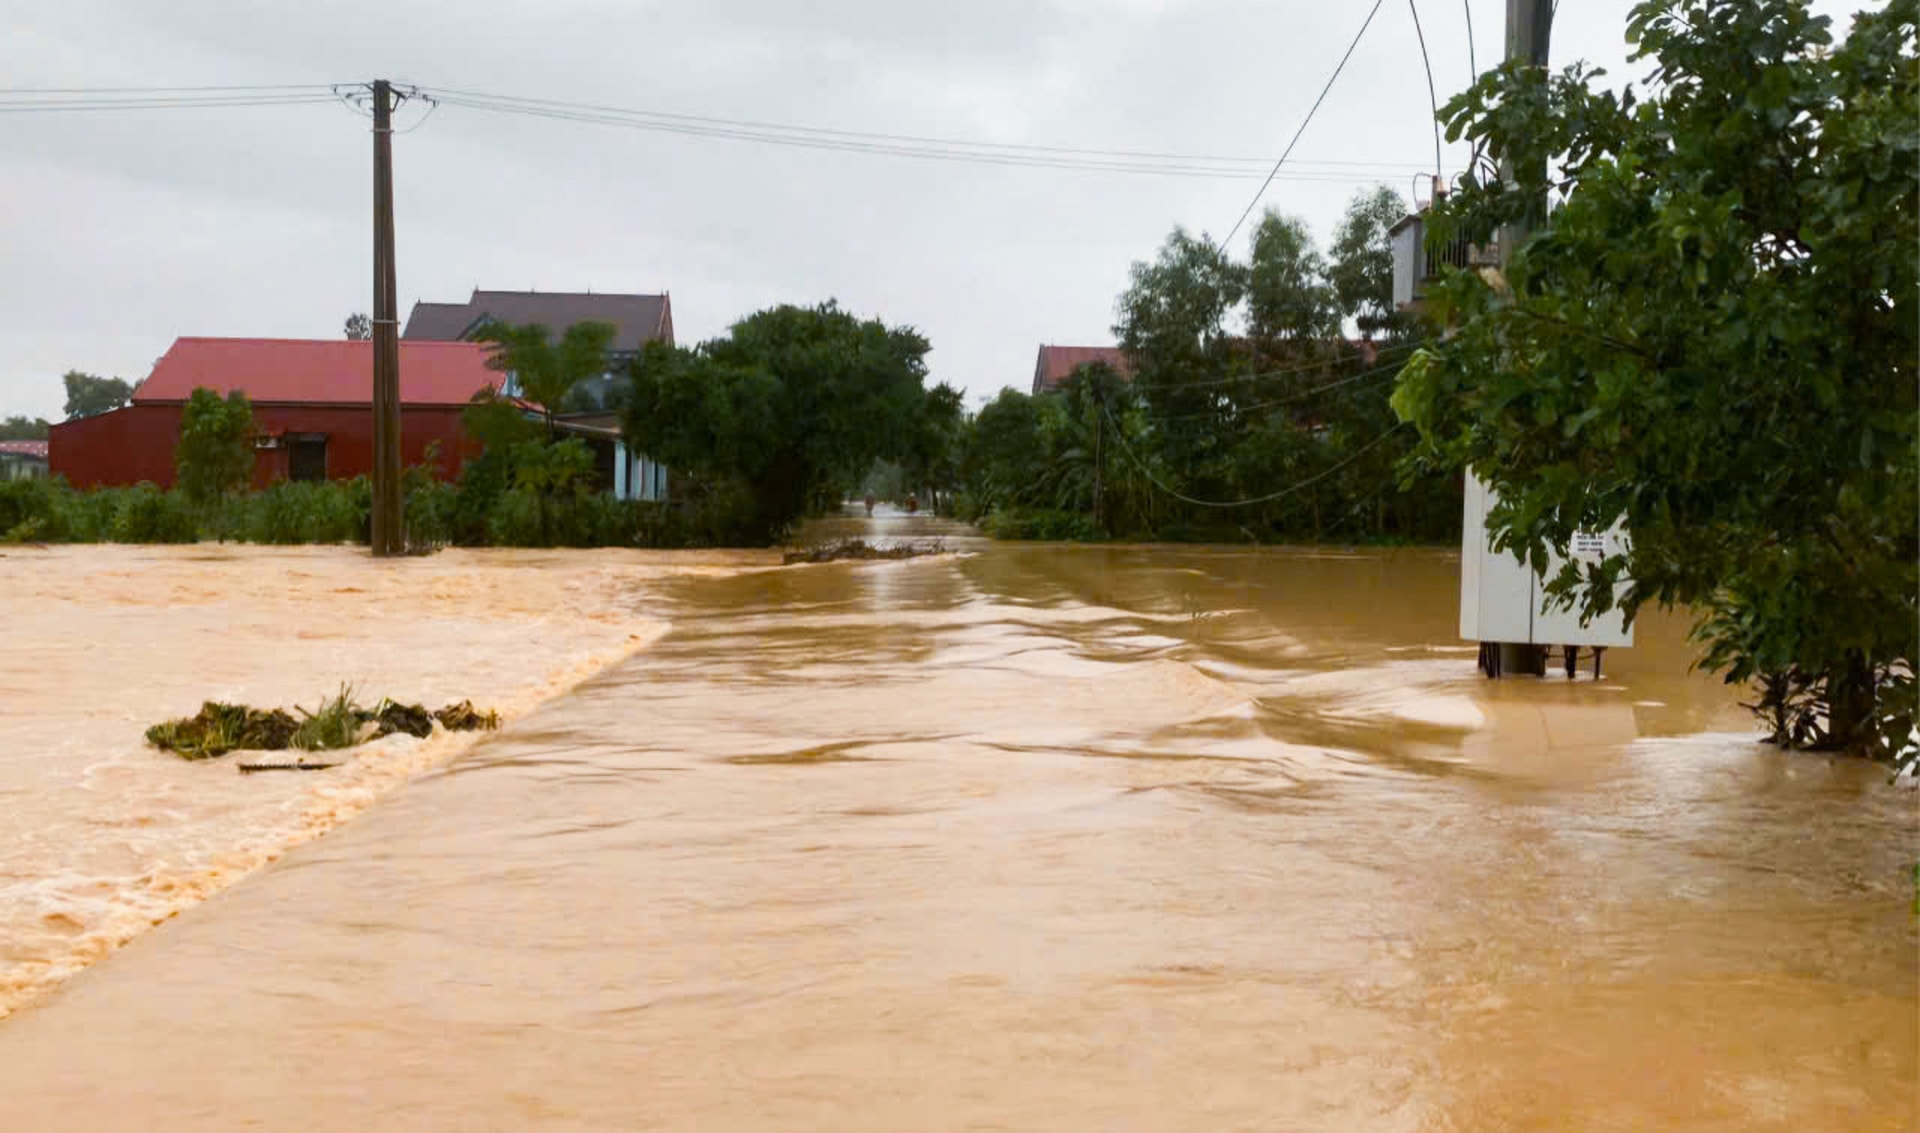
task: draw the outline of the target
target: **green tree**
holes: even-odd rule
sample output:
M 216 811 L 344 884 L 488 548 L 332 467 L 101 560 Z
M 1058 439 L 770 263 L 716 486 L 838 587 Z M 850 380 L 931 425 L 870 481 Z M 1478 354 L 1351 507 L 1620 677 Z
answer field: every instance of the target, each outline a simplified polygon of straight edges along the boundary
M 1388 230 L 1408 213 L 1408 206 L 1396 191 L 1384 185 L 1357 195 L 1350 203 L 1336 232 L 1332 248 L 1332 263 L 1329 280 L 1340 319 L 1353 321 L 1364 337 L 1397 338 L 1406 332 L 1408 321 L 1393 305 L 1393 265 Z
M 43 419 L 20 416 L 11 416 L 0 422 L 0 440 L 46 440 L 50 434 L 50 424 Z
M 1458 486 L 1451 476 L 1401 478 L 1396 470 L 1414 438 L 1389 435 L 1398 425 L 1390 407 L 1391 369 L 1404 355 L 1405 321 L 1394 312 L 1388 228 L 1406 209 L 1392 189 L 1382 187 L 1354 198 L 1340 227 L 1331 258 L 1321 255 L 1304 223 L 1271 211 L 1262 216 L 1245 263 L 1176 229 L 1151 263 L 1135 263 L 1115 329 L 1133 364 L 1132 398 L 1119 412 L 1137 411 L 1142 433 L 1125 437 L 1118 457 L 1136 470 L 1152 465 L 1163 498 L 1158 508 L 1122 508 L 1103 491 L 1102 505 L 1116 519 L 1151 515 L 1160 532 L 1199 537 L 1335 536 L 1445 538 L 1458 531 Z M 1347 341 L 1342 327 L 1350 321 L 1398 352 L 1389 357 Z M 1274 496 L 1290 483 L 1312 480 L 1311 489 Z M 1084 460 L 1080 445 L 1060 448 L 1062 458 Z M 1210 508 L 1192 500 L 1235 505 Z
M 370 340 L 372 336 L 372 320 L 365 312 L 354 312 L 346 318 L 343 329 L 345 338 L 349 340 L 362 341 Z
M 586 321 L 570 325 L 556 341 L 548 328 L 540 324 L 512 325 L 491 321 L 476 332 L 475 340 L 495 344 L 488 363 L 493 368 L 514 376 L 521 395 L 540 406 L 550 435 L 553 431 L 553 420 L 576 385 L 606 373 L 610 366 L 609 349 L 618 329 L 609 323 Z
M 63 377 L 66 394 L 64 411 L 67 421 L 101 414 L 126 405 L 131 398 L 132 386 L 119 378 L 106 378 L 70 370 Z
M 1654 68 L 1647 82 L 1616 93 L 1595 86 L 1599 73 L 1576 65 L 1556 75 L 1511 65 L 1485 75 L 1443 111 L 1449 133 L 1523 174 L 1517 185 L 1470 181 L 1440 208 L 1436 234 L 1486 241 L 1515 218 L 1538 215 L 1549 194 L 1561 202 L 1500 273 L 1457 273 L 1437 288 L 1434 312 L 1451 330 L 1407 369 L 1394 404 L 1425 438 L 1424 458 L 1454 469 L 1471 465 L 1500 495 L 1488 521 L 1498 540 L 1541 564 L 1577 530 L 1627 524 L 1632 550 L 1589 570 L 1562 569 L 1550 589 L 1595 614 L 1618 604 L 1630 615 L 1648 602 L 1703 608 L 1704 664 L 1736 682 L 1758 677 L 1776 740 L 1895 756 L 1912 749 L 1919 551 L 1916 387 L 1920 296 L 1914 187 L 1920 178 L 1915 0 L 1899 0 L 1857 17 L 1841 45 L 1801 0 L 1662 0 L 1634 6 L 1627 34 Z
M 908 491 L 926 493 L 929 507 L 937 511 L 957 487 L 965 416 L 963 392 L 948 384 L 942 383 L 929 388 L 915 410 L 908 437 L 898 457 L 902 479 Z
M 235 389 L 223 400 L 218 393 L 204 386 L 194 389 L 182 411 L 180 438 L 175 451 L 176 483 L 189 499 L 203 507 L 247 485 L 255 462 L 252 440 L 254 430 L 250 402 L 245 393 Z
M 1268 210 L 1254 232 L 1247 276 L 1247 324 L 1249 336 L 1266 349 L 1262 352 L 1277 356 L 1283 344 L 1318 346 L 1339 334 L 1339 315 L 1335 303 L 1335 292 L 1328 280 L 1327 267 L 1304 222 Z
M 979 411 L 968 426 L 962 459 L 962 477 L 977 513 L 982 514 L 1031 502 L 1029 494 L 1046 469 L 1045 453 L 1041 445 L 1037 398 L 1007 387 Z
M 689 350 L 651 343 L 632 367 L 633 393 L 625 418 L 629 443 L 712 490 L 736 490 L 744 499 L 743 538 L 780 538 L 801 516 L 831 505 L 857 485 L 876 459 L 903 457 L 927 397 L 924 385 L 927 341 L 914 330 L 856 318 L 830 302 L 817 307 L 778 306 L 736 322 L 727 335 Z

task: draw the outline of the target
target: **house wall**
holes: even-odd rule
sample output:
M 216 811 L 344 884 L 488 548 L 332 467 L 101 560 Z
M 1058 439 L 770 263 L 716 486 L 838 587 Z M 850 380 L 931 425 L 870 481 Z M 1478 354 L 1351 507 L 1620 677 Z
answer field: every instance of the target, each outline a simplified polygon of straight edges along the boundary
M 174 479 L 173 454 L 178 441 L 181 407 L 176 404 L 135 404 L 105 414 L 53 426 L 49 441 L 49 469 L 77 488 L 129 485 L 145 481 L 171 488 Z M 254 405 L 254 423 L 261 434 L 314 433 L 327 435 L 327 474 L 330 479 L 348 479 L 372 472 L 372 413 L 369 406 Z M 481 446 L 461 430 L 461 407 L 402 407 L 402 463 L 409 465 L 424 463 L 427 445 L 438 440 L 441 451 L 435 474 L 443 480 L 456 475 L 463 461 L 479 454 Z M 288 451 L 284 444 L 274 448 L 257 448 L 252 485 L 260 488 L 287 476 Z

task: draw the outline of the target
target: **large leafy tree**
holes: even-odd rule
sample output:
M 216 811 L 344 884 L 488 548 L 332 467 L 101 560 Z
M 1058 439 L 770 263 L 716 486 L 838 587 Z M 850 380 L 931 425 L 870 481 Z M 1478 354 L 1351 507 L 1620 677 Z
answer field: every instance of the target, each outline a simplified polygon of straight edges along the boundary
M 250 401 L 245 393 L 235 389 L 224 399 L 212 389 L 201 387 L 194 389 L 182 410 L 180 438 L 175 451 L 177 485 L 191 500 L 204 505 L 246 486 L 255 463 L 252 441 L 254 430 Z
M 906 459 L 928 396 L 925 388 L 927 340 L 912 329 L 857 318 L 830 302 L 814 307 L 783 305 L 758 312 L 733 325 L 728 335 L 687 349 L 651 343 L 633 366 L 633 394 L 626 415 L 626 434 L 634 446 L 712 490 L 740 496 L 745 538 L 778 538 L 800 517 L 844 497 L 878 458 Z
M 488 366 L 515 376 L 520 394 L 541 407 L 550 436 L 553 430 L 554 414 L 562 409 L 572 391 L 582 383 L 607 373 L 610 364 L 609 351 L 618 329 L 609 323 L 584 321 L 570 325 L 556 339 L 548 327 L 540 324 L 513 325 L 497 322 L 486 323 L 475 333 L 475 340 L 493 344 Z
M 63 377 L 66 394 L 64 411 L 67 421 L 97 415 L 125 406 L 130 399 L 133 387 L 122 379 L 95 376 L 78 371 L 69 371 Z
M 1598 72 L 1575 66 L 1557 74 L 1511 65 L 1486 75 L 1442 112 L 1450 134 L 1518 173 L 1512 183 L 1470 180 L 1439 209 L 1440 233 L 1491 241 L 1501 226 L 1560 202 L 1500 273 L 1459 273 L 1437 288 L 1434 312 L 1450 329 L 1402 378 L 1395 407 L 1421 430 L 1427 459 L 1476 469 L 1500 494 L 1489 520 L 1497 539 L 1542 563 L 1577 530 L 1627 523 L 1632 550 L 1589 570 L 1563 569 L 1552 588 L 1597 613 L 1619 602 L 1630 614 L 1648 602 L 1704 608 L 1705 663 L 1735 682 L 1757 677 L 1778 740 L 1896 755 L 1910 744 L 1917 645 L 1917 360 L 1920 307 L 1915 188 L 1920 179 L 1915 0 L 1897 0 L 1857 17 L 1842 44 L 1802 0 L 1648 0 L 1633 8 L 1627 34 L 1653 68 L 1644 82 L 1616 93 L 1595 87 Z

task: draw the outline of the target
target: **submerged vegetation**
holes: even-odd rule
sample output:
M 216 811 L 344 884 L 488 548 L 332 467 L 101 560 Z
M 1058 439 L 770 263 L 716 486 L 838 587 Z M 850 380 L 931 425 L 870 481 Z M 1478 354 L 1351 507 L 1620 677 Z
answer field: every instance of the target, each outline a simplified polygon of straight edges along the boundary
M 945 542 L 938 540 L 893 542 L 882 544 L 869 544 L 864 539 L 854 538 L 827 542 L 786 552 L 782 559 L 784 565 L 852 560 L 858 561 L 901 560 L 943 554 L 946 550 Z
M 283 709 L 261 709 L 209 701 L 195 715 L 151 726 L 145 734 L 148 743 L 189 760 L 211 759 L 239 750 L 281 751 L 291 749 L 308 752 L 342 750 L 388 735 L 404 734 L 423 739 L 431 735 L 436 724 L 449 732 L 497 729 L 500 720 L 496 712 L 478 710 L 467 700 L 431 712 L 423 706 L 384 699 L 370 709 L 357 704 L 352 686 L 343 686 L 335 695 L 323 699 L 312 711 L 296 706 L 297 717 Z

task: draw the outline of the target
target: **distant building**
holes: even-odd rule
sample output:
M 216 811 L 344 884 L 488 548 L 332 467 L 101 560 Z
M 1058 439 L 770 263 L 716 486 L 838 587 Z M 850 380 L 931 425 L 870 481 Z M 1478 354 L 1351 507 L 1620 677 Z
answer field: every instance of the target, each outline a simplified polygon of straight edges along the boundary
M 1123 377 L 1131 377 L 1132 367 L 1124 351 L 1119 347 L 1043 345 L 1039 349 L 1031 390 L 1033 395 L 1054 392 L 1083 365 L 1105 364 Z
M 674 345 L 670 295 L 575 292 L 497 291 L 475 289 L 467 303 L 415 303 L 402 334 L 403 341 L 469 342 L 490 322 L 517 325 L 539 324 L 556 337 L 576 323 L 594 321 L 614 326 L 607 372 L 575 388 L 568 406 L 556 406 L 556 427 L 588 444 L 593 449 L 603 482 L 619 499 L 666 500 L 668 488 L 667 469 L 641 454 L 629 452 L 621 436 L 617 412 L 628 363 L 651 341 Z M 509 397 L 521 393 L 510 373 L 502 389 Z
M 249 395 L 256 425 L 254 487 L 280 480 L 348 479 L 373 471 L 372 377 L 373 349 L 370 341 L 187 337 L 178 339 L 133 393 L 129 404 L 113 411 L 54 425 L 46 449 L 50 469 L 78 488 L 146 482 L 171 487 L 182 408 L 196 387 L 208 387 L 223 396 L 237 389 Z M 429 444 L 440 445 L 436 475 L 449 479 L 480 447 L 461 427 L 461 411 L 483 390 L 499 391 L 504 376 L 488 367 L 486 347 L 467 343 L 407 342 L 400 345 L 402 462 L 408 465 L 424 464 Z
M 0 481 L 5 481 L 42 478 L 49 474 L 48 450 L 49 442 L 42 440 L 0 441 Z

